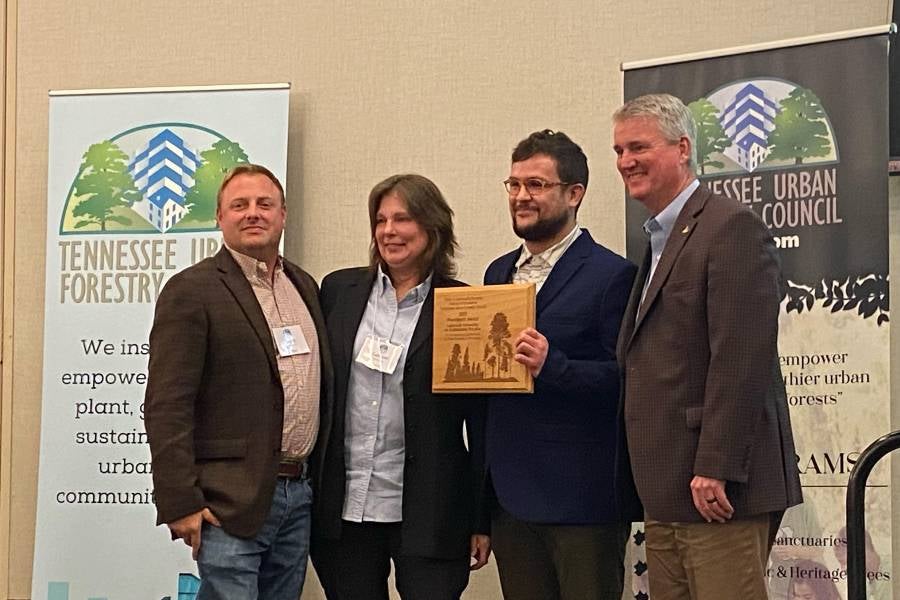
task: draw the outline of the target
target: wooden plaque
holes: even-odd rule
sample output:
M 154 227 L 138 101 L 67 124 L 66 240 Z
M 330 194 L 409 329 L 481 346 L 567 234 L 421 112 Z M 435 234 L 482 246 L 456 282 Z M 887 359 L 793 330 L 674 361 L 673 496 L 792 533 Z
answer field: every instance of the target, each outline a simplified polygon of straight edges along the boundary
M 475 393 L 484 392 L 529 393 L 533 392 L 533 379 L 525 367 L 513 360 L 514 350 L 513 341 L 522 330 L 535 325 L 535 285 L 531 283 L 482 286 L 443 288 L 435 289 L 434 303 L 433 362 L 432 392 Z

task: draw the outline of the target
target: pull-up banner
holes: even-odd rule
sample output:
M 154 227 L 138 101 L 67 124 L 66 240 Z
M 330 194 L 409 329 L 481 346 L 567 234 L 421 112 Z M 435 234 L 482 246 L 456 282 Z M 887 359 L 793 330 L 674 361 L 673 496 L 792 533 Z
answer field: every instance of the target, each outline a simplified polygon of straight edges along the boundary
M 753 209 L 769 227 L 780 252 L 787 293 L 781 304 L 779 349 L 782 373 L 786 385 L 805 503 L 786 512 L 768 564 L 770 599 L 846 598 L 846 541 L 844 505 L 848 476 L 861 450 L 890 429 L 889 295 L 887 173 L 888 148 L 887 35 L 870 35 L 651 65 L 625 65 L 624 92 L 626 100 L 647 93 L 670 92 L 688 104 L 697 122 L 698 176 L 713 191 L 738 200 Z M 891 598 L 891 498 L 889 469 L 883 463 L 870 475 L 867 494 L 867 574 L 869 598 Z M 639 262 L 647 241 L 640 227 L 648 215 L 637 202 L 627 200 L 627 245 L 629 258 Z M 633 578 L 635 598 L 647 598 L 645 566 L 637 563 Z
M 32 598 L 53 600 L 194 598 L 198 582 L 188 546 L 172 542 L 166 527 L 155 527 L 150 455 L 143 423 L 143 401 L 148 355 L 148 337 L 157 295 L 172 275 L 216 252 L 222 242 L 215 220 L 217 189 L 226 171 L 240 162 L 265 164 L 284 182 L 286 169 L 289 85 L 270 85 L 197 88 L 50 92 L 42 426 Z

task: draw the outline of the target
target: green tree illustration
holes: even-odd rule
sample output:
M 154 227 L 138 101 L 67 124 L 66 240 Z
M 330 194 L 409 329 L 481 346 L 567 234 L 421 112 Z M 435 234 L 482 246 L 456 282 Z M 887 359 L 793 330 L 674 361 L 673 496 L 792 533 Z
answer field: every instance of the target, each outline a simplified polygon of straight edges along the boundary
M 200 153 L 201 163 L 194 174 L 195 184 L 188 191 L 185 198 L 185 204 L 189 211 L 181 221 L 185 223 L 207 223 L 215 220 L 216 210 L 216 198 L 219 187 L 225 174 L 236 165 L 248 162 L 248 156 L 237 142 L 222 139 L 214 143 L 211 148 Z
M 129 208 L 142 197 L 127 167 L 128 156 L 113 142 L 107 140 L 90 146 L 83 156 L 74 188 L 74 195 L 80 198 L 72 213 L 75 218 L 74 228 L 78 229 L 93 225 L 98 225 L 101 231 L 107 231 L 107 223 L 114 222 L 123 225 L 131 225 L 131 218 L 116 213 L 116 209 Z
M 794 159 L 794 164 L 801 165 L 804 158 L 823 157 L 830 153 L 831 147 L 825 120 L 827 116 L 818 97 L 810 89 L 798 87 L 780 102 L 781 110 L 774 120 L 775 129 L 769 136 L 770 153 L 766 161 Z
M 715 153 L 720 153 L 728 147 L 731 143 L 719 121 L 718 109 L 706 98 L 701 97 L 688 105 L 694 117 L 697 127 L 696 141 L 697 163 L 701 175 L 705 174 L 706 167 L 724 168 L 724 162 L 709 159 Z

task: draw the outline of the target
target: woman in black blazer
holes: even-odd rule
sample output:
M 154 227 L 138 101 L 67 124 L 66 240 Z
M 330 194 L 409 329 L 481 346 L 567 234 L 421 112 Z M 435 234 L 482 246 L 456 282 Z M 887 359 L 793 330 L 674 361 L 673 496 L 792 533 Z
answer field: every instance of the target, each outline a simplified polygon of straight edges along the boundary
M 487 526 L 479 502 L 482 481 L 484 402 L 480 397 L 431 393 L 433 288 L 464 285 L 453 279 L 456 242 L 452 225 L 452 212 L 435 184 L 420 175 L 395 175 L 374 186 L 368 204 L 372 238 L 370 266 L 336 271 L 322 280 L 321 299 L 334 363 L 335 393 L 333 413 L 323 418 L 316 450 L 323 466 L 314 503 L 312 560 L 329 600 L 388 600 L 387 578 L 393 561 L 397 589 L 404 600 L 457 600 L 468 583 L 469 572 L 486 564 L 490 550 Z

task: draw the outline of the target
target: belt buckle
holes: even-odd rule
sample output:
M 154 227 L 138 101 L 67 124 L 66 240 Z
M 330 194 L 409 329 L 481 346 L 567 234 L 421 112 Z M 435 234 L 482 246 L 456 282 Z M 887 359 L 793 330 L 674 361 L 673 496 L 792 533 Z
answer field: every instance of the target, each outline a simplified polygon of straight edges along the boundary
M 278 469 L 278 477 L 281 477 L 289 479 L 300 479 L 305 477 L 306 473 L 306 461 L 302 462 L 280 462 Z

